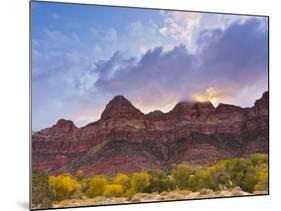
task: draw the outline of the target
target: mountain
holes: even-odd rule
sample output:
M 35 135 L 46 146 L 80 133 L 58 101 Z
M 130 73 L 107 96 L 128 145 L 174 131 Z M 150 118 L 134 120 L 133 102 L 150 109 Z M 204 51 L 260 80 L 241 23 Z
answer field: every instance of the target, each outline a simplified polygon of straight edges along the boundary
M 32 168 L 47 169 L 52 174 L 57 174 L 67 172 L 75 173 L 78 169 L 82 169 L 87 175 L 96 174 L 103 174 L 110 175 L 120 172 L 126 172 L 141 171 L 156 168 L 168 169 L 172 163 L 188 163 L 196 167 L 209 165 L 219 160 L 239 156 L 243 156 L 257 152 L 268 152 L 268 114 L 268 92 L 265 92 L 260 99 L 256 100 L 253 107 L 243 108 L 234 105 L 220 104 L 215 108 L 210 102 L 180 102 L 169 112 L 165 113 L 156 110 L 145 115 L 123 96 L 116 96 L 108 103 L 99 120 L 80 128 L 76 127 L 72 121 L 61 119 L 53 126 L 32 134 Z

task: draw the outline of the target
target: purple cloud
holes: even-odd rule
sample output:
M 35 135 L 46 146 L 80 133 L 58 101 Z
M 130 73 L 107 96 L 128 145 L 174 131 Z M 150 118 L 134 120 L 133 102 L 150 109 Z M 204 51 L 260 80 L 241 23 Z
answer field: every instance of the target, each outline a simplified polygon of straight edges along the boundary
M 228 28 L 224 31 L 218 29 L 202 31 L 201 35 L 198 40 L 199 50 L 196 54 L 191 54 L 184 45 L 178 46 L 167 52 L 161 47 L 155 48 L 146 52 L 140 59 L 122 60 L 121 55 L 117 53 L 109 60 L 100 65 L 99 69 L 101 77 L 97 81 L 94 86 L 102 92 L 107 92 L 113 95 L 122 94 L 128 97 L 137 104 L 140 100 L 143 107 L 147 106 L 156 105 L 163 107 L 167 103 L 167 98 L 173 101 L 178 101 L 184 99 L 191 99 L 195 93 L 204 91 L 211 87 L 218 89 L 224 89 L 224 96 L 230 95 L 233 97 L 224 99 L 230 101 L 239 105 L 250 106 L 253 102 L 255 98 L 259 97 L 267 88 L 268 42 L 268 34 L 265 22 L 268 20 L 264 19 L 249 19 L 243 23 L 239 22 L 235 22 Z M 241 102 L 240 94 L 245 89 L 250 89 L 260 92 L 248 97 L 250 100 Z M 108 77 L 108 72 L 112 73 L 112 68 L 118 66 L 119 69 Z

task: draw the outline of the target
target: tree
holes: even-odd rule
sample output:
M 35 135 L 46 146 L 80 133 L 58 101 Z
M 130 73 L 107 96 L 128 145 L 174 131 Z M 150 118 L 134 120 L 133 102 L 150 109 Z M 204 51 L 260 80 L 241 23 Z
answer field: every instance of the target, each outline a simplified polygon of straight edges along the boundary
M 81 192 L 84 193 L 86 193 L 88 190 L 90 186 L 90 184 L 91 178 L 86 178 L 82 179 L 82 181 L 80 181 L 81 188 Z
M 131 188 L 134 193 L 143 192 L 144 192 L 144 190 L 148 187 L 150 183 L 149 179 L 149 175 L 147 173 L 143 172 L 139 173 L 133 173 L 132 176 L 130 183 Z
M 203 188 L 207 188 L 209 189 L 212 185 L 212 180 L 209 178 L 210 174 L 209 170 L 206 167 L 195 172 L 195 174 L 190 176 L 188 179 L 188 185 L 187 187 L 193 191 L 198 191 L 202 189 Z
M 226 166 L 229 175 L 231 180 L 235 187 L 236 186 L 240 186 L 242 190 L 249 192 L 252 192 L 256 190 L 267 190 L 268 186 L 268 155 L 264 154 L 253 154 L 246 158 L 238 158 L 227 161 Z
M 188 179 L 189 177 L 192 173 L 192 167 L 189 165 L 181 164 L 177 164 L 179 165 L 173 164 L 175 165 L 172 165 L 173 170 L 172 171 L 172 176 L 175 180 L 176 184 L 179 189 L 186 189 L 188 186 Z
M 49 179 L 49 185 L 52 189 L 54 193 L 55 197 L 56 200 L 58 201 L 66 199 L 70 199 L 75 192 L 80 190 L 81 187 L 79 183 L 70 176 L 68 175 L 60 175 L 58 176 L 50 176 Z
M 93 176 L 89 183 L 89 187 L 87 191 L 87 196 L 91 198 L 93 198 L 97 196 L 102 196 L 105 190 L 105 186 L 109 183 L 108 182 L 107 178 L 106 178 L 102 176 L 95 176 L 94 178 Z
M 36 205 L 39 208 L 46 208 L 51 207 L 54 196 L 51 189 L 49 188 L 48 179 L 48 175 L 45 171 L 41 170 L 33 170 L 32 173 L 32 204 Z
M 257 191 L 268 191 L 268 166 L 266 165 L 262 165 L 262 167 L 261 165 L 257 171 L 256 175 L 257 179 L 257 183 L 255 185 L 254 190 Z
M 175 189 L 176 187 L 175 180 L 172 178 L 166 175 L 162 170 L 158 169 L 153 169 L 155 170 L 151 170 L 148 172 L 150 180 L 150 184 L 147 188 L 147 192 L 153 193 L 151 192 L 157 192 L 170 191 Z
M 125 174 L 120 174 L 120 173 L 116 175 L 113 181 L 114 184 L 118 184 L 124 186 L 122 187 L 127 188 L 129 185 L 129 177 Z
M 256 184 L 257 184 L 258 180 L 256 174 L 256 170 L 253 165 L 248 165 L 246 171 L 244 175 L 244 180 L 240 185 L 241 189 L 243 189 L 245 191 L 249 192 L 253 192 Z
M 249 158 L 252 162 L 254 166 L 257 166 L 263 164 L 267 164 L 268 162 L 268 156 L 267 154 L 257 153 L 255 154 L 253 154 L 249 156 Z
M 120 197 L 123 193 L 124 190 L 123 189 L 122 185 L 116 184 L 109 184 L 111 185 L 106 185 L 105 188 L 104 193 L 103 195 L 107 197 Z
M 230 175 L 231 180 L 234 185 L 234 186 L 238 186 L 242 188 L 242 183 L 244 182 L 246 173 L 247 171 L 248 165 L 251 165 L 251 162 L 248 160 L 244 158 L 234 158 L 236 159 L 228 160 L 228 162 L 226 164 L 226 168 L 228 172 Z
M 76 174 L 76 177 L 77 181 L 81 182 L 84 178 L 85 176 L 84 177 L 84 172 L 82 170 L 78 170 Z

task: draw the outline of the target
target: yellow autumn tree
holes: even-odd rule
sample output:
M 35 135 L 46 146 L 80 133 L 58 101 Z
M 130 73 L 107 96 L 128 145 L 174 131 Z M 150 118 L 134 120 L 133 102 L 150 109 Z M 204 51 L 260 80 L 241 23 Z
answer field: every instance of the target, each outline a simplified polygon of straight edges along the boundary
M 65 199 L 69 199 L 75 192 L 80 190 L 81 187 L 80 184 L 69 175 L 62 175 L 58 176 L 49 176 L 49 185 L 52 189 L 56 198 L 54 199 L 59 201 Z
M 100 176 L 93 176 L 89 182 L 89 187 L 86 194 L 87 194 L 88 197 L 93 198 L 97 196 L 102 196 L 105 190 L 105 187 L 108 183 L 108 181 L 106 177 Z
M 150 183 L 149 176 L 146 172 L 141 172 L 139 173 L 133 173 L 132 176 L 130 183 L 132 191 L 136 193 L 140 192 L 144 192 L 147 187 L 148 187 Z
M 183 164 L 174 165 L 176 164 L 172 165 L 173 170 L 172 171 L 172 175 L 171 175 L 174 179 L 179 189 L 183 189 L 187 188 L 188 182 L 187 184 L 190 175 L 192 174 L 192 166 Z
M 122 186 L 123 185 L 115 184 L 109 184 L 111 185 L 107 185 L 106 184 L 104 193 L 103 195 L 107 197 L 118 197 L 122 196 L 124 190 Z
M 122 174 L 120 173 L 116 175 L 113 181 L 114 184 L 118 184 L 124 186 L 124 187 L 128 187 L 129 183 L 129 178 L 126 174 Z

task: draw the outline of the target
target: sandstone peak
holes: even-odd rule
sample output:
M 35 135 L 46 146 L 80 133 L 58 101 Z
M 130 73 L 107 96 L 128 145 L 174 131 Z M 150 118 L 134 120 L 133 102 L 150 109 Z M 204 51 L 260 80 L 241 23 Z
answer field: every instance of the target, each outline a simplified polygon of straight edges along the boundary
M 74 123 L 70 120 L 63 119 L 59 119 L 56 124 L 55 126 L 60 127 L 70 126 L 74 126 Z
M 116 96 L 106 105 L 105 109 L 101 115 L 101 119 L 105 119 L 117 117 L 119 118 L 123 117 L 127 117 L 139 115 L 143 115 L 143 113 L 132 105 L 132 103 L 123 96 L 119 95 L 117 96 Z
M 51 133 L 54 134 L 66 134 L 70 133 L 74 130 L 77 129 L 77 128 L 71 120 L 59 119 L 55 125 L 54 125 L 49 129 L 51 129 Z
M 69 120 L 61 119 L 53 126 L 37 132 L 32 137 L 33 168 L 48 169 L 51 174 L 55 174 L 70 171 L 74 174 L 79 169 L 83 170 L 86 175 L 101 174 L 111 175 L 120 172 L 128 173 L 156 168 L 166 169 L 173 163 L 186 163 L 197 166 L 202 166 L 216 162 L 222 159 L 226 159 L 237 156 L 246 156 L 251 153 L 268 152 L 268 94 L 267 92 L 250 108 L 241 108 L 237 106 L 221 104 L 216 108 L 209 102 L 180 102 L 168 114 L 157 110 L 145 115 L 136 108 L 124 96 L 116 96 L 108 103 L 102 115 L 102 119 L 96 122 L 91 123 L 91 127 L 78 128 Z
M 192 108 L 194 105 L 194 103 L 189 101 L 182 101 L 178 103 L 177 103 L 172 110 L 173 111 L 181 111 L 189 109 L 193 109 Z
M 114 104 L 124 105 L 128 104 L 126 105 L 131 105 L 131 102 L 123 96 L 122 95 L 118 95 L 114 97 L 109 103 Z
M 178 103 L 175 106 L 168 114 L 172 116 L 177 118 L 181 118 L 185 116 L 191 116 L 195 113 L 194 110 L 194 103 L 192 102 L 186 101 L 182 101 Z

